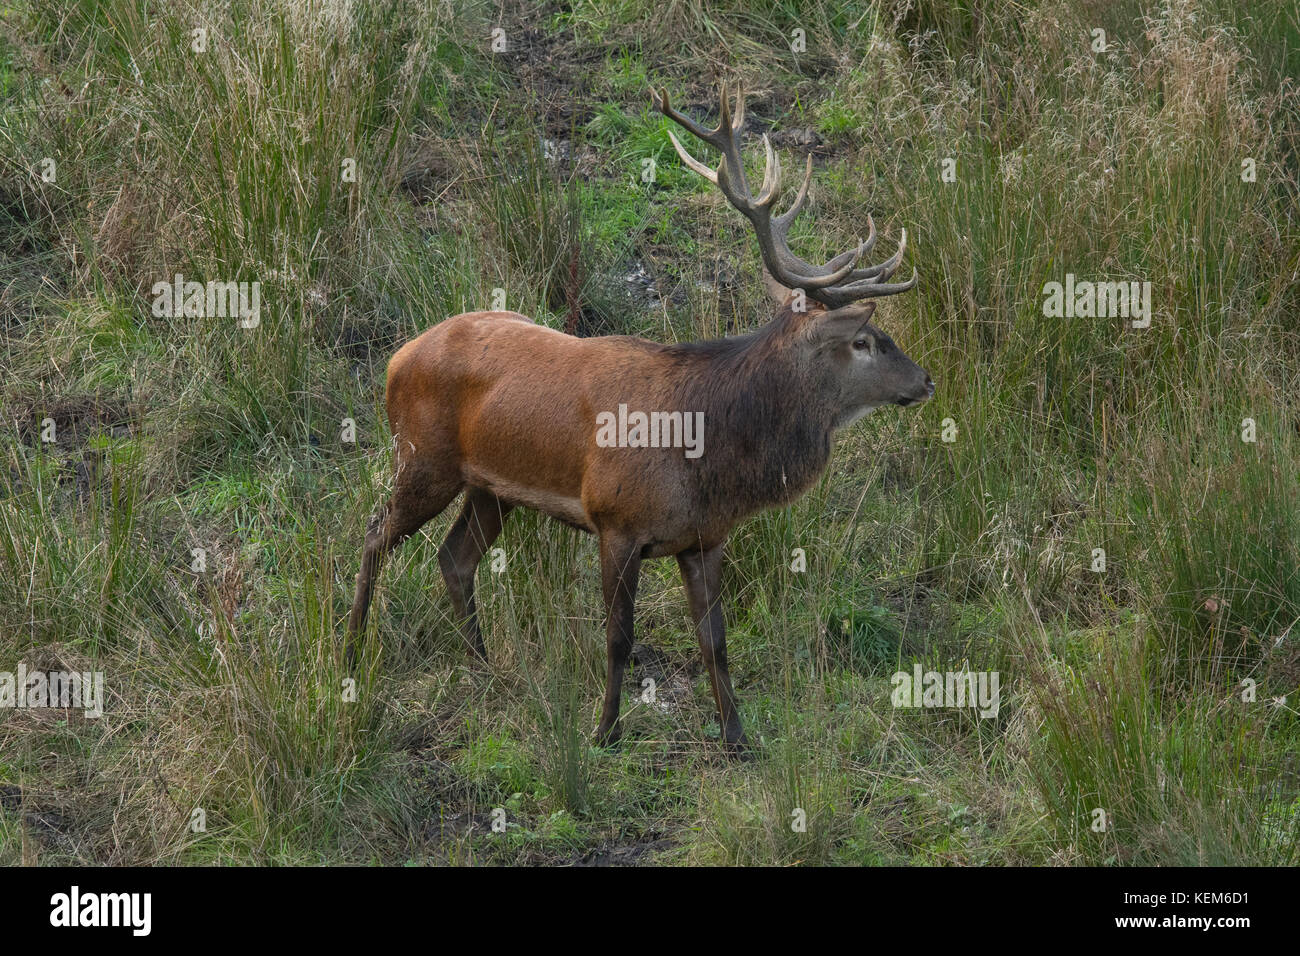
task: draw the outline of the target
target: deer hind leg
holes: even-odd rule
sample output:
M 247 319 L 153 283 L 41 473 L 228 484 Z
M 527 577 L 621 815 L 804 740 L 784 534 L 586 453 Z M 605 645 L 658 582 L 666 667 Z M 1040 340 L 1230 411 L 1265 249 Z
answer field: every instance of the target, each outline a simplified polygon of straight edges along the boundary
M 600 553 L 603 593 L 607 614 L 607 685 L 601 717 L 595 736 L 598 744 L 607 745 L 617 742 L 621 735 L 619 720 L 622 685 L 634 639 L 633 632 L 634 607 L 641 560 L 640 547 L 633 541 L 609 532 L 603 532 L 600 537 Z
M 719 716 L 723 742 L 733 756 L 748 757 L 749 747 L 739 716 L 729 671 L 720 594 L 722 545 L 703 551 L 695 550 L 678 553 L 677 558 L 704 661 L 709 674 Z
M 474 591 L 476 571 L 481 559 L 502 531 L 505 518 L 512 507 L 489 492 L 478 488 L 469 488 L 461 512 L 438 552 L 438 559 L 457 618 L 458 627 L 463 637 L 478 657 L 486 663 L 487 656 L 478 622 Z
M 417 531 L 428 521 L 442 512 L 461 490 L 459 477 L 448 476 L 439 482 L 400 482 L 392 498 L 372 516 L 366 534 L 360 571 L 357 577 L 356 594 L 347 625 L 346 656 L 349 669 L 356 665 L 358 638 L 364 628 L 377 576 L 383 560 L 388 553 Z

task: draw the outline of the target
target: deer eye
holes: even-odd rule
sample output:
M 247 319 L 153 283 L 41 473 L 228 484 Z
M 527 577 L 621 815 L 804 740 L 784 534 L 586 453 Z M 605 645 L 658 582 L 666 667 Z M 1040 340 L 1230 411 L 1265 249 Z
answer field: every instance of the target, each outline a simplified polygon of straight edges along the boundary
M 853 349 L 861 351 L 870 349 L 870 341 L 866 338 L 858 338 L 853 343 Z

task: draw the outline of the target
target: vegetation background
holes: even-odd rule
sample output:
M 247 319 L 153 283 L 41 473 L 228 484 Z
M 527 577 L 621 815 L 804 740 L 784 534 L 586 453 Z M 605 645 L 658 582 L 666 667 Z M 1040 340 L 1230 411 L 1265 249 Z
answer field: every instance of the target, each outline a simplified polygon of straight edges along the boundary
M 4 0 L 0 24 L 0 668 L 103 670 L 107 712 L 0 710 L 0 863 L 615 863 L 1058 864 L 1295 863 L 1300 816 L 1300 406 L 1299 13 L 1292 1 L 747 0 L 462 0 Z M 382 380 L 387 357 L 407 338 L 504 290 L 507 306 L 560 329 L 682 342 L 744 331 L 767 321 L 755 244 L 743 219 L 677 160 L 646 91 L 655 82 L 702 120 L 714 117 L 719 76 L 749 88 L 748 154 L 767 130 L 792 170 L 814 154 L 814 194 L 793 241 L 807 259 L 848 246 L 871 211 L 887 237 L 907 228 L 920 288 L 883 304 L 879 321 L 940 383 L 937 397 L 917 412 L 882 411 L 842 435 L 826 478 L 797 505 L 749 520 L 729 545 L 726 600 L 733 671 L 758 761 L 727 763 L 673 562 L 649 563 L 642 579 L 635 681 L 657 680 L 656 705 L 625 696 L 625 743 L 607 752 L 589 746 L 602 686 L 605 647 L 594 541 L 530 513 L 511 518 L 504 571 L 480 570 L 480 604 L 492 668 L 474 669 L 455 635 L 434 556 L 454 508 L 399 551 L 380 581 L 358 702 L 344 702 L 341 637 L 365 524 L 390 479 Z M 1146 330 L 1119 319 L 1045 319 L 1041 287 L 1065 276 L 1152 282 L 1155 316 Z M 913 667 L 1000 672 L 1000 713 L 892 708 L 890 674 Z M 261 282 L 261 325 L 152 315 L 150 287 L 179 273 L 196 280 Z

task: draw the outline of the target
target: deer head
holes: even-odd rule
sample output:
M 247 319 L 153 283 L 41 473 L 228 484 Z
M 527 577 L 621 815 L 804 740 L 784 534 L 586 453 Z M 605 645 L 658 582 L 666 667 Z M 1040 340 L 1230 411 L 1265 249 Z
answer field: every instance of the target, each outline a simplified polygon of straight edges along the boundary
M 716 169 L 693 157 L 670 130 L 669 136 L 684 164 L 717 186 L 727 200 L 751 222 L 758 240 L 768 289 L 782 303 L 778 316 L 791 331 L 785 346 L 793 350 L 795 362 L 825 369 L 840 387 L 830 389 L 841 405 L 835 414 L 837 428 L 884 404 L 912 405 L 932 397 L 935 386 L 927 373 L 894 344 L 890 337 L 870 323 L 876 304 L 864 300 L 906 292 L 916 285 L 916 273 L 904 282 L 888 282 L 901 264 L 907 243 L 904 228 L 895 254 L 880 264 L 861 266 L 857 264 L 874 246 L 878 237 L 872 216 L 867 217 L 867 239 L 818 266 L 795 255 L 788 246 L 788 230 L 807 200 L 813 167 L 811 153 L 807 158 L 804 178 L 792 206 L 782 214 L 772 215 L 781 186 L 781 165 L 766 133 L 763 138 L 766 162 L 761 189 L 756 198 L 749 189 L 740 149 L 745 110 L 743 92 L 737 90 L 734 112 L 725 82 L 720 87 L 719 127 L 709 131 L 672 106 L 666 90 L 650 91 L 653 107 L 722 153 Z

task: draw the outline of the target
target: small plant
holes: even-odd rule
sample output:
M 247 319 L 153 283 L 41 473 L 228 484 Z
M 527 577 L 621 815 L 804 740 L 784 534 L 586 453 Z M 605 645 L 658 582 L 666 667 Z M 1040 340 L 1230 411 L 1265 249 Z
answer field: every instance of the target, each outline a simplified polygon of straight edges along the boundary
M 827 637 L 833 647 L 839 648 L 850 666 L 870 670 L 894 663 L 899 657 L 902 635 L 902 628 L 895 612 L 882 605 L 867 604 L 863 606 L 840 605 L 827 616 L 825 623 Z

